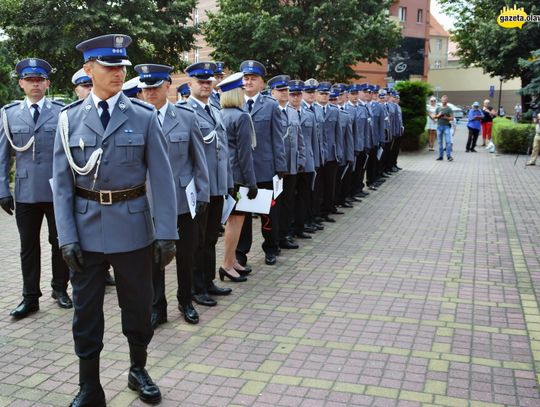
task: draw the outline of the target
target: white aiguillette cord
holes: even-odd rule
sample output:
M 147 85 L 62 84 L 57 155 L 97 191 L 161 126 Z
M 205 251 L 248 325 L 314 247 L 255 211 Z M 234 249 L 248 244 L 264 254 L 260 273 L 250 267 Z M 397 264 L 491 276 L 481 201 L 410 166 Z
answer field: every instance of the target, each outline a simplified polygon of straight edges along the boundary
M 59 118 L 60 133 L 62 144 L 69 164 L 73 172 L 83 176 L 88 175 L 96 166 L 96 169 L 93 180 L 92 188 L 93 190 L 97 179 L 103 151 L 101 147 L 93 151 L 87 163 L 82 167 L 77 166 L 73 158 L 69 145 L 69 124 L 67 111 L 62 111 Z M 78 147 L 84 150 L 84 144 L 81 139 Z M 75 174 L 73 174 L 73 175 L 75 179 Z
M 33 135 L 25 145 L 21 147 L 16 146 L 13 141 L 10 133 L 7 115 L 4 109 L 2 109 L 2 121 L 6 137 L 13 149 L 18 152 L 23 152 L 27 150 L 32 146 L 33 148 L 33 161 L 35 156 L 35 143 L 34 145 L 35 136 Z

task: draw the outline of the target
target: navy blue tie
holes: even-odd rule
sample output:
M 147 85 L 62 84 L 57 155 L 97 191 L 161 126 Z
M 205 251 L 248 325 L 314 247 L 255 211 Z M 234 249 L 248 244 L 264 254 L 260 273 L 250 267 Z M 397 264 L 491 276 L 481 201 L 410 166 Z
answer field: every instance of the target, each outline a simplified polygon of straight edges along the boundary
M 100 101 L 99 103 L 98 101 L 98 105 L 102 110 L 102 112 L 100 118 L 102 124 L 104 129 L 106 129 L 109 121 L 110 119 L 109 106 L 107 101 Z
M 248 110 L 250 114 L 252 111 L 253 106 L 254 102 L 253 99 L 249 99 L 247 102 L 248 106 Z
M 37 123 L 40 113 L 39 112 L 39 106 L 36 104 L 32 104 L 31 107 L 34 108 L 33 119 L 35 124 L 36 123 Z

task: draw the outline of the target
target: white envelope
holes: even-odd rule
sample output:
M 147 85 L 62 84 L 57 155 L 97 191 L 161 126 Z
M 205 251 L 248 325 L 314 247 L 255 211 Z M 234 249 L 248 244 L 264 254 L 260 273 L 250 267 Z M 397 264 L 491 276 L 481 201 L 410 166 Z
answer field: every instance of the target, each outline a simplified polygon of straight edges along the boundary
M 274 199 L 275 199 L 280 195 L 283 190 L 283 179 L 280 179 L 278 175 L 275 175 L 273 178 L 273 189 Z
M 192 218 L 195 218 L 196 214 L 195 209 L 196 211 L 197 194 L 194 181 L 194 177 L 192 179 L 186 187 L 185 191 L 189 208 Z
M 236 200 L 230 195 L 228 195 L 226 199 L 224 201 L 223 209 L 222 211 L 221 224 L 224 225 L 229 217 L 236 203 Z
M 240 187 L 239 191 L 240 195 L 240 199 L 237 203 L 236 210 L 246 212 L 265 214 L 269 214 L 270 209 L 272 200 L 273 190 L 262 189 L 258 189 L 258 193 L 255 199 L 247 199 L 248 188 L 244 187 Z

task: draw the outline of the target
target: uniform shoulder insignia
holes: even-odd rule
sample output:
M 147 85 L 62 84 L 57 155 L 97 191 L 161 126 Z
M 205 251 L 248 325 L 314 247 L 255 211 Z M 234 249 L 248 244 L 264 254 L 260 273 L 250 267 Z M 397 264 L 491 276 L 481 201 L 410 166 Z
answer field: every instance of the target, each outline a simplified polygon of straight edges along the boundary
M 154 110 L 154 106 L 146 102 L 136 98 L 130 98 L 131 102 L 135 104 L 143 107 L 149 110 Z
M 65 103 L 64 103 L 60 101 L 55 100 L 51 100 L 51 104 L 52 103 L 58 106 L 62 107 L 66 106 Z
M 265 95 L 265 98 L 269 99 L 273 101 L 274 101 L 278 102 L 277 101 L 274 97 L 269 95 Z
M 181 102 L 177 102 L 174 106 L 178 108 L 183 109 L 192 113 L 195 111 L 184 101 Z
M 83 103 L 84 101 L 83 99 L 79 99 L 65 106 L 62 105 L 62 107 L 61 111 L 65 111 L 70 109 Z
M 6 110 L 15 106 L 19 106 L 19 104 L 23 102 L 19 101 L 14 101 L 16 102 L 12 102 L 4 106 L 3 107 L 4 110 Z
M 178 105 L 187 105 L 187 101 L 186 100 L 182 100 L 180 101 L 179 101 L 175 104 Z

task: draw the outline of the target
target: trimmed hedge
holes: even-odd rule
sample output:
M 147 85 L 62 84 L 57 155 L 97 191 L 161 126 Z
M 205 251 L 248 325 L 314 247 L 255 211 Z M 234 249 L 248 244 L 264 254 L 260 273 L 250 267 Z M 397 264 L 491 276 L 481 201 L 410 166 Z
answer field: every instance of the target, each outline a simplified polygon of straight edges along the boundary
M 427 117 L 426 108 L 426 99 L 431 93 L 431 86 L 425 82 L 417 81 L 405 81 L 397 83 L 395 87 L 400 92 L 400 105 L 403 113 L 404 131 L 400 146 L 402 151 L 416 151 L 424 147 L 424 143 L 421 142 L 421 136 L 425 129 Z
M 526 154 L 534 136 L 534 125 L 528 124 L 514 123 L 513 121 L 502 118 L 495 118 L 493 124 L 492 133 L 493 141 L 497 147 L 497 151 L 504 153 L 517 153 Z

